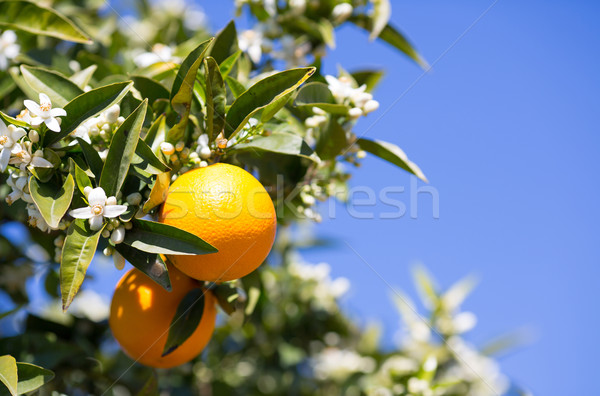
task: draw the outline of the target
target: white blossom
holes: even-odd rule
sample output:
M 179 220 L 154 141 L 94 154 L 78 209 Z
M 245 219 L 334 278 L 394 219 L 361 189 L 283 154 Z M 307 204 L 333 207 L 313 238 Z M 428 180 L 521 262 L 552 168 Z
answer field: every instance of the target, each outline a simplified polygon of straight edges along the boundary
M 65 110 L 61 108 L 52 108 L 51 100 L 45 93 L 39 93 L 39 104 L 31 100 L 25 100 L 24 103 L 28 110 L 33 116 L 30 123 L 32 126 L 36 126 L 45 123 L 48 128 L 49 129 L 55 132 L 60 132 L 60 123 L 56 117 L 66 116 L 67 114 Z
M 353 9 L 352 5 L 348 3 L 343 3 L 336 5 L 332 11 L 332 16 L 335 22 L 337 23 L 341 23 L 345 21 L 352 15 Z
M 42 231 L 45 232 L 52 229 L 48 224 L 41 214 L 37 208 L 35 204 L 30 204 L 27 206 L 28 216 L 28 222 L 32 227 L 36 227 Z
M 306 57 L 311 51 L 311 46 L 309 42 L 297 43 L 294 37 L 290 35 L 285 35 L 280 39 L 281 49 L 273 54 L 276 58 L 284 60 L 288 65 L 290 67 L 297 67 L 307 64 Z
M 364 357 L 351 350 L 332 348 L 326 348 L 311 360 L 311 365 L 316 377 L 321 380 L 330 379 L 342 381 L 354 373 L 371 373 L 375 368 L 375 362 L 373 358 L 368 357 Z
M 69 312 L 75 316 L 84 317 L 96 322 L 102 321 L 108 318 L 110 310 L 109 304 L 106 298 L 91 289 L 84 289 L 78 293 L 69 308 Z
M 137 66 L 141 68 L 146 67 L 159 62 L 176 62 L 180 59 L 174 56 L 173 57 L 174 48 L 164 44 L 158 43 L 153 45 L 150 52 L 144 52 L 134 57 L 134 62 Z
M 260 62 L 262 56 L 263 50 L 268 50 L 271 46 L 271 41 L 267 38 L 264 35 L 262 27 L 260 25 L 251 30 L 246 30 L 238 35 L 238 44 L 240 49 L 248 54 L 251 60 L 256 64 Z
M 43 157 L 43 151 L 39 149 L 32 153 L 32 143 L 27 141 L 15 144 L 12 151 L 13 155 L 8 162 L 14 165 L 18 165 L 21 171 L 25 171 L 28 166 L 30 165 L 34 167 L 45 168 L 52 168 L 54 165 Z
M 16 43 L 17 37 L 14 31 L 10 30 L 6 30 L 0 37 L 0 70 L 6 70 L 8 67 L 9 61 L 13 59 L 18 55 L 20 50 L 20 46 Z
M 102 227 L 104 217 L 109 218 L 115 218 L 122 214 L 127 210 L 127 205 L 116 205 L 116 198 L 113 196 L 107 198 L 105 191 L 100 187 L 95 188 L 87 187 L 85 191 L 89 205 L 89 207 L 75 209 L 70 211 L 69 215 L 78 219 L 89 219 L 90 223 L 90 228 L 93 230 L 100 230 Z
M 7 180 L 7 185 L 13 190 L 6 196 L 6 202 L 10 205 L 16 201 L 20 199 L 28 203 L 32 203 L 33 201 L 28 191 L 28 187 L 29 177 L 26 172 L 11 172 Z
M 7 127 L 5 123 L 0 119 L 0 172 L 4 172 L 8 166 L 11 155 L 18 151 L 22 151 L 17 142 L 27 134 L 24 129 L 15 127 L 14 125 L 10 125 Z

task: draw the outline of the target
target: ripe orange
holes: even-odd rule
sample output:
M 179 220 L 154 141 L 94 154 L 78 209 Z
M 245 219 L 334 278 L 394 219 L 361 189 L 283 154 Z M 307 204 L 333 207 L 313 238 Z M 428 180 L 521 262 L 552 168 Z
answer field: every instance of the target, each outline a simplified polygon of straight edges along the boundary
M 185 230 L 203 239 L 217 248 L 219 252 L 205 255 L 172 255 L 167 257 L 175 266 L 190 277 L 200 280 L 213 281 L 225 281 L 240 278 L 255 270 L 266 258 L 273 244 L 276 231 L 276 215 L 272 201 L 265 189 L 256 178 L 242 168 L 228 164 L 220 163 L 190 171 L 178 177 L 169 188 L 167 197 L 159 215 L 159 221 Z
M 180 365 L 191 360 L 201 353 L 211 337 L 215 326 L 216 314 L 215 299 L 211 292 L 205 292 L 204 297 L 204 309 L 202 318 L 195 332 L 182 344 L 168 355 L 161 357 L 168 335 L 168 330 L 174 317 L 177 307 L 185 295 L 193 289 L 199 287 L 198 282 L 184 275 L 174 267 L 169 266 L 169 274 L 172 286 L 172 291 L 168 292 L 140 271 L 134 268 L 124 275 L 118 283 L 112 300 L 109 320 L 109 324 L 115 338 L 126 353 L 133 359 L 145 365 L 158 368 L 168 368 Z

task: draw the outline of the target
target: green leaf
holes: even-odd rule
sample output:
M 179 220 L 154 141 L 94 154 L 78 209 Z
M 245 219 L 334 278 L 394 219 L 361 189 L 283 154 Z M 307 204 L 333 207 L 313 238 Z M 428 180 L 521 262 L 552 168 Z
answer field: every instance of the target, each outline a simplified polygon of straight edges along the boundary
M 134 83 L 134 87 L 140 92 L 143 98 L 147 98 L 151 106 L 156 100 L 161 99 L 169 99 L 170 95 L 168 89 L 156 80 L 143 76 L 132 76 L 131 78 Z
M 169 172 L 165 172 L 157 175 L 156 179 L 153 185 L 149 196 L 147 200 L 143 206 L 143 211 L 147 213 L 154 208 L 158 206 L 164 202 L 167 196 L 169 186 L 171 177 Z
M 17 365 L 18 375 L 17 394 L 23 394 L 34 391 L 53 379 L 55 374 L 50 370 L 44 368 L 33 364 L 19 362 Z
M 79 289 L 85 277 L 86 271 L 94 256 L 102 230 L 92 231 L 89 227 L 89 222 L 84 219 L 75 219 L 71 224 L 67 232 L 62 251 L 60 271 L 60 280 L 63 311 L 66 311 Z
M 379 36 L 383 30 L 387 25 L 391 16 L 391 5 L 389 0 L 373 0 L 373 8 L 371 33 L 368 39 L 373 40 Z
M 224 82 L 219 70 L 217 62 L 211 56 L 204 59 L 206 78 L 206 130 L 209 137 L 209 141 L 213 141 L 219 133 L 223 130 L 225 123 L 225 117 L 226 95 Z
M 366 85 L 366 91 L 371 92 L 377 85 L 381 79 L 384 75 L 384 72 L 381 70 L 362 70 L 351 73 L 351 75 L 357 83 L 358 86 Z
M 320 158 L 324 160 L 331 160 L 340 155 L 341 155 L 348 145 L 348 142 L 346 132 L 342 127 L 335 119 L 331 118 L 326 128 L 322 128 L 316 144 L 315 151 Z
M 139 136 L 146 114 L 148 101 L 144 100 L 119 127 L 112 138 L 110 146 L 100 179 L 99 186 L 102 187 L 108 196 L 115 196 L 119 192 L 128 172 L 138 144 Z
M 312 109 L 312 107 L 317 107 L 331 114 L 340 115 L 346 115 L 348 112 L 348 106 L 336 103 L 336 102 L 331 92 L 326 84 L 319 82 L 312 82 L 302 86 L 299 90 L 293 105 L 299 107 L 303 107 L 308 109 Z
M 425 182 L 429 182 L 421 170 L 416 164 L 409 160 L 405 153 L 397 146 L 391 143 L 375 140 L 361 139 L 357 139 L 357 143 L 361 149 L 379 157 L 399 167 L 416 176 Z
M 12 396 L 17 396 L 17 385 L 18 381 L 17 368 L 17 364 L 15 358 L 9 355 L 0 356 L 0 382 L 2 382 L 8 390 Z
M 204 55 L 214 39 L 209 39 L 201 44 L 186 57 L 181 66 L 173 83 L 170 100 L 173 107 L 181 116 L 180 121 L 169 131 L 167 140 L 171 142 L 176 142 L 182 139 L 189 116 L 193 95 L 193 90 L 198 70 L 203 61 Z
M 165 114 L 161 114 L 151 125 L 143 139 L 150 146 L 154 149 L 154 144 L 158 137 L 158 142 L 163 143 L 166 130 L 166 118 Z
M 54 183 L 48 183 L 40 184 L 35 177 L 30 178 L 29 183 L 29 187 L 32 199 L 46 222 L 53 228 L 58 228 L 60 221 L 64 216 L 70 206 L 74 191 L 75 183 L 72 175 L 68 174 L 62 187 L 59 190 Z
M 104 164 L 96 149 L 91 146 L 92 145 L 77 136 L 77 140 L 82 150 L 82 152 L 89 167 L 95 177 L 97 182 L 100 178 Z
M 378 37 L 394 47 L 399 50 L 420 65 L 423 69 L 427 69 L 429 67 L 427 63 L 403 34 L 389 24 L 381 30 Z M 350 20 L 358 26 L 363 28 L 369 31 L 373 31 L 373 23 L 370 17 L 365 15 L 352 16 Z
M 201 321 L 204 311 L 205 299 L 204 295 L 207 291 L 200 288 L 192 290 L 186 294 L 178 306 L 170 326 L 167 340 L 164 347 L 162 357 L 171 353 L 181 345 L 194 333 Z
M 235 152 L 246 151 L 255 151 L 259 152 L 263 151 L 289 155 L 299 156 L 315 160 L 313 156 L 312 158 L 313 151 L 310 147 L 300 136 L 289 133 L 273 133 L 268 136 L 258 136 L 248 142 L 235 145 L 231 151 Z
M 97 70 L 98 66 L 93 64 L 86 68 L 79 71 L 73 74 L 69 79 L 79 87 L 79 88 L 84 89 L 89 83 L 95 71 Z
M 14 125 L 18 127 L 26 128 L 30 128 L 29 124 L 25 122 L 12 117 L 7 115 L 0 111 L 0 117 L 6 124 L 10 124 Z
M 336 45 L 335 38 L 334 27 L 331 22 L 331 21 L 325 18 L 321 18 L 318 23 L 318 30 L 325 44 L 330 48 L 335 50 Z
M 96 115 L 120 100 L 129 90 L 133 82 L 121 82 L 108 85 L 91 90 L 75 98 L 64 106 L 67 115 L 62 117 L 61 132 L 57 133 L 50 132 L 45 135 L 44 143 L 45 147 L 58 141 L 67 136 L 77 128 L 78 126 L 89 118 Z
M 229 139 L 245 126 L 249 119 L 257 112 L 265 108 L 275 102 L 278 106 L 282 107 L 286 104 L 278 100 L 293 91 L 314 73 L 316 69 L 312 67 L 306 68 L 298 68 L 276 73 L 259 81 L 238 97 L 232 105 L 227 114 L 225 130 L 224 136 Z
M 238 50 L 223 61 L 221 62 L 219 67 L 221 74 L 224 78 L 227 77 L 232 70 L 240 56 L 242 52 L 241 50 Z
M 153 371 L 151 374 L 149 379 L 147 380 L 142 388 L 135 396 L 160 396 L 160 392 L 158 384 L 158 380 L 155 372 Z
M 236 98 L 237 98 L 245 92 L 246 90 L 245 86 L 239 82 L 239 81 L 234 78 L 230 76 L 226 76 L 225 80 L 231 91 L 235 99 Z
M 20 69 L 24 79 L 31 88 L 38 93 L 46 93 L 52 102 L 54 107 L 62 107 L 79 95 L 83 94 L 83 90 L 74 83 L 64 76 L 57 72 L 37 67 L 33 67 L 21 65 Z
M 71 169 L 71 174 L 73 177 L 78 188 L 82 195 L 86 196 L 85 195 L 84 191 L 86 187 L 93 187 L 89 177 L 83 169 L 70 157 Z
M 140 138 L 138 141 L 135 151 L 135 154 L 132 160 L 131 164 L 141 170 L 150 174 L 155 174 L 155 175 L 172 170 L 157 157 L 149 146 Z
M 217 252 L 217 249 L 197 236 L 181 229 L 166 224 L 150 221 L 135 219 L 133 222 L 133 228 L 126 233 L 124 243 L 140 250 L 150 253 L 180 255 L 199 255 Z
M 214 42 L 209 53 L 211 57 L 215 59 L 218 64 L 220 64 L 234 53 L 239 50 L 237 38 L 237 33 L 234 21 L 233 20 L 228 23 L 226 27 L 216 35 Z
M 115 245 L 115 250 L 121 254 L 128 262 L 141 271 L 166 290 L 171 292 L 172 288 L 167 267 L 159 255 L 155 253 L 148 253 L 137 249 L 124 243 Z
M 9 1 L 0 2 L 0 26 L 4 28 L 20 30 L 37 35 L 43 35 L 57 38 L 63 40 L 87 44 L 91 44 L 92 42 L 89 37 L 64 16 L 51 8 L 46 7 L 27 1 Z
M 260 289 L 254 286 L 251 286 L 248 291 L 248 301 L 247 299 L 246 307 L 244 312 L 246 316 L 248 316 L 252 314 L 257 304 L 261 294 Z
M 233 282 L 226 282 L 221 284 L 214 284 L 211 289 L 213 293 L 217 300 L 217 302 L 224 312 L 230 315 L 240 308 L 242 305 L 242 301 L 244 298 L 241 290 L 237 288 Z

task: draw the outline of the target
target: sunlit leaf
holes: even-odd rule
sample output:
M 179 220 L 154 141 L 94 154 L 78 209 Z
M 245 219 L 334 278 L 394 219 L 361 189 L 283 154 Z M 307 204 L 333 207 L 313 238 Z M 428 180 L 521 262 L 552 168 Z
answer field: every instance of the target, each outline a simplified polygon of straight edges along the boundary
M 94 256 L 102 230 L 92 231 L 89 226 L 89 221 L 82 219 L 75 219 L 71 224 L 67 232 L 62 251 L 60 271 L 60 280 L 63 311 L 66 311 L 79 289 L 85 277 L 86 271 Z
M 9 355 L 0 356 L 0 381 L 8 390 L 12 396 L 17 396 L 17 385 L 18 381 L 17 370 L 17 364 L 15 358 Z
M 287 133 L 274 133 L 268 136 L 258 136 L 246 143 L 236 144 L 232 150 L 233 152 L 250 151 L 260 152 L 263 151 L 289 155 L 299 156 L 315 160 L 313 156 L 312 158 L 313 151 L 303 139 L 298 135 Z
M 391 16 L 391 7 L 390 0 L 372 0 L 373 2 L 372 27 L 371 26 L 370 40 L 373 40 L 379 36 L 383 30 L 387 25 Z
M 169 172 L 165 172 L 157 175 L 154 183 L 152 186 L 150 194 L 147 200 L 143 206 L 143 210 L 146 214 L 151 210 L 164 202 L 167 196 L 169 186 L 171 177 Z
M 212 57 L 207 57 L 204 61 L 206 77 L 206 130 L 209 137 L 209 141 L 213 141 L 219 133 L 223 130 L 225 123 L 225 117 L 226 95 L 224 82 L 217 63 Z
M 82 150 L 85 159 L 90 169 L 94 175 L 97 182 L 99 180 L 101 175 L 104 164 L 96 149 L 93 148 L 90 143 L 87 142 L 81 138 L 77 137 L 77 140 Z
M 46 222 L 53 228 L 58 228 L 60 221 L 64 216 L 70 206 L 74 191 L 75 183 L 72 175 L 68 174 L 63 185 L 59 189 L 54 183 L 39 183 L 36 178 L 32 177 L 29 181 L 29 187 L 32 199 Z
M 243 51 L 239 50 L 234 53 L 228 57 L 228 58 L 221 62 L 219 67 L 221 74 L 224 78 L 229 75 L 239 58 Z
M 46 93 L 55 107 L 63 107 L 70 101 L 84 92 L 76 84 L 57 72 L 37 67 L 31 67 L 23 65 L 20 68 L 23 77 L 30 87 L 38 93 Z
M 0 26 L 4 28 L 20 30 L 37 35 L 43 35 L 57 38 L 63 40 L 87 44 L 91 43 L 89 37 L 64 16 L 56 11 L 52 9 L 33 2 L 25 1 L 7 0 L 0 3 Z
M 227 25 L 227 26 L 216 35 L 214 42 L 210 51 L 210 55 L 218 64 L 222 64 L 223 61 L 239 50 L 237 38 L 237 33 L 234 21 L 232 20 Z
M 17 365 L 18 375 L 17 394 L 23 394 L 34 391 L 53 379 L 55 374 L 52 371 L 36 365 L 28 363 L 22 363 L 20 361 Z
M 157 157 L 149 146 L 141 139 L 139 139 L 135 150 L 135 154 L 132 160 L 131 165 L 136 167 L 148 173 L 153 174 L 159 174 L 172 170 Z
M 132 76 L 131 79 L 134 83 L 134 88 L 138 90 L 141 94 L 143 98 L 148 99 L 150 105 L 152 105 L 156 100 L 161 99 L 169 99 L 170 95 L 168 89 L 159 82 L 153 79 L 143 76 Z
M 348 106 L 336 103 L 336 102 L 331 92 L 326 84 L 319 82 L 312 82 L 303 86 L 299 89 L 296 97 L 294 103 L 295 106 L 310 109 L 313 107 L 319 108 L 331 114 L 340 115 L 346 115 L 348 112 Z
M 69 79 L 79 87 L 79 88 L 84 89 L 89 83 L 95 71 L 97 70 L 98 66 L 93 64 L 86 68 L 79 71 L 73 74 Z
M 259 81 L 238 97 L 232 105 L 227 114 L 224 136 L 229 139 L 245 126 L 250 118 L 256 113 L 275 102 L 280 108 L 286 105 L 278 100 L 295 90 L 299 86 L 315 72 L 315 68 L 309 67 L 293 69 L 273 74 Z
M 339 155 L 341 155 L 348 145 L 348 141 L 346 132 L 340 124 L 332 117 L 326 127 L 322 128 L 321 133 L 318 138 L 315 150 L 319 157 L 324 160 L 329 160 L 333 159 Z

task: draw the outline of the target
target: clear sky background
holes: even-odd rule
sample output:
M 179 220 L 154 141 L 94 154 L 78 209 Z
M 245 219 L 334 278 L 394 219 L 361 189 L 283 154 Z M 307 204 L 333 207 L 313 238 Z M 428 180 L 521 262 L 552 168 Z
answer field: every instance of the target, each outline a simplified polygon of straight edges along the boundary
M 600 352 L 597 335 L 600 319 L 596 302 L 600 260 L 599 155 L 600 61 L 600 3 L 595 1 L 540 0 L 534 1 L 500 0 L 481 18 L 482 14 L 494 1 L 393 0 L 393 23 L 406 32 L 434 69 L 423 77 L 423 71 L 383 43 L 369 43 L 364 33 L 350 27 L 337 32 L 338 46 L 325 63 L 325 72 L 335 74 L 338 63 L 351 70 L 371 66 L 387 68 L 387 76 L 375 95 L 382 107 L 356 125 L 357 134 L 398 143 L 423 170 L 439 195 L 439 219 L 434 219 L 430 194 L 419 195 L 416 219 L 410 217 L 411 178 L 404 172 L 376 158 L 367 158 L 350 183 L 353 187 L 370 186 L 377 194 L 386 187 L 405 187 L 405 193 L 393 195 L 407 206 L 409 213 L 400 219 L 378 219 L 392 208 L 381 202 L 373 208 L 357 207 L 356 212 L 375 212 L 375 219 L 357 219 L 341 204 L 336 205 L 336 216 L 315 227 L 317 235 L 338 240 L 336 246 L 302 252 L 308 261 L 331 263 L 334 275 L 350 278 L 353 287 L 345 303 L 348 312 L 363 323 L 376 320 L 385 326 L 384 343 L 390 347 L 400 322 L 391 300 L 392 290 L 383 280 L 417 298 L 410 275 L 413 265 L 423 263 L 445 288 L 469 273 L 477 275 L 481 283 L 463 307 L 476 313 L 480 322 L 467 338 L 477 345 L 502 334 L 524 328 L 534 335 L 532 343 L 501 359 L 502 370 L 517 383 L 526 386 L 537 395 L 600 395 L 596 372 L 596 357 Z M 222 28 L 234 14 L 231 1 L 195 1 L 206 10 L 214 30 Z
M 433 220 L 431 198 L 424 193 L 420 198 L 417 219 L 369 220 L 355 219 L 339 204 L 336 218 L 316 226 L 318 235 L 339 239 L 337 247 L 304 252 L 308 261 L 329 261 L 336 276 L 347 276 L 352 282 L 352 291 L 346 305 L 352 314 L 363 321 L 378 320 L 385 325 L 388 344 L 400 324 L 389 296 L 394 292 L 346 245 L 345 240 L 389 283 L 416 296 L 409 273 L 414 264 L 423 263 L 445 288 L 466 274 L 478 274 L 481 282 L 464 307 L 477 313 L 480 323 L 468 337 L 475 345 L 512 330 L 526 328 L 536 336 L 530 345 L 500 359 L 504 372 L 539 395 L 600 395 L 596 374 L 596 357 L 600 352 L 597 336 L 599 321 L 597 298 L 600 252 L 599 164 L 600 50 L 600 2 L 556 0 L 530 1 L 501 0 L 451 49 L 452 44 L 491 5 L 492 1 L 393 0 L 393 22 L 407 33 L 430 64 L 443 54 L 430 73 L 422 77 L 371 129 L 373 124 L 423 72 L 384 44 L 369 44 L 363 32 L 350 28 L 337 32 L 338 47 L 327 60 L 325 71 L 335 73 L 337 62 L 350 69 L 378 65 L 387 68 L 385 80 L 375 94 L 382 108 L 357 124 L 356 133 L 397 143 L 420 165 L 439 194 L 440 218 Z M 410 179 L 403 171 L 371 157 L 355 173 L 352 186 L 371 186 L 377 192 L 388 186 L 404 186 L 408 192 L 395 197 L 410 206 Z M 216 30 L 232 16 L 231 2 L 197 1 L 208 13 Z M 379 204 L 376 213 L 389 211 L 391 207 Z

